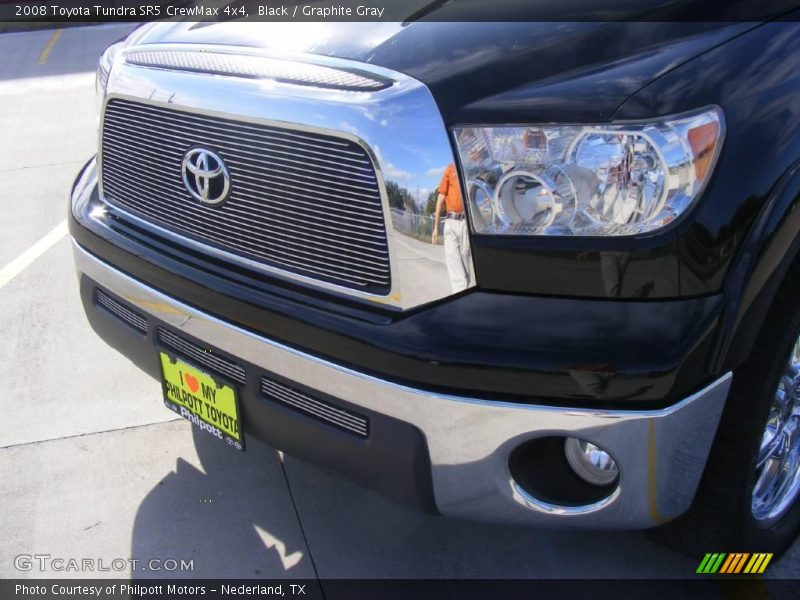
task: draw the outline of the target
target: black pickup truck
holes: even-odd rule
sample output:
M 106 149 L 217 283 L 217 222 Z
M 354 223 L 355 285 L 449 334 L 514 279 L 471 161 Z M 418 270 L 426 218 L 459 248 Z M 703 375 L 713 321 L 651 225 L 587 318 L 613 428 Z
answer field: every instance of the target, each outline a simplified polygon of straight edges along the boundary
M 448 516 L 521 524 L 592 528 L 652 528 L 666 524 L 665 538 L 687 549 L 780 552 L 792 542 L 800 524 L 800 25 L 787 17 L 769 22 L 665 22 L 150 23 L 103 53 L 96 78 L 101 117 L 98 154 L 80 172 L 71 193 L 70 226 L 84 309 L 97 334 L 161 382 L 166 406 L 237 451 L 254 438 L 341 474 L 402 503 Z

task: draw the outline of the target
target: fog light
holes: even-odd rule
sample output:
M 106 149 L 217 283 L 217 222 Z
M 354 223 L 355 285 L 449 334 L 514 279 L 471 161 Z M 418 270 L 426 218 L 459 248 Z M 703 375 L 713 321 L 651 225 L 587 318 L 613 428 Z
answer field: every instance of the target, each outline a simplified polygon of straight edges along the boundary
M 568 438 L 565 442 L 564 449 L 567 460 L 570 466 L 579 477 L 588 483 L 599 486 L 606 486 L 611 484 L 617 479 L 619 471 L 616 462 L 608 453 L 591 443 L 574 438 Z

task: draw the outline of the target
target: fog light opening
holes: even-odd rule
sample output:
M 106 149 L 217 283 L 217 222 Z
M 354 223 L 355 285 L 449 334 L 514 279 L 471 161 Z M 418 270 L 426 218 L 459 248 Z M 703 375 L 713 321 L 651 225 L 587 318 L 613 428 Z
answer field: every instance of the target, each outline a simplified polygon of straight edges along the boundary
M 603 480 L 611 482 L 602 486 L 592 483 L 577 473 L 568 460 L 565 450 L 568 438 L 564 436 L 548 436 L 526 440 L 515 448 L 509 455 L 508 464 L 509 473 L 516 486 L 535 500 L 559 507 L 586 507 L 611 498 L 618 486 L 619 476 L 607 477 Z
M 564 445 L 564 452 L 569 465 L 576 475 L 589 484 L 601 487 L 609 486 L 617 481 L 619 474 L 618 466 L 613 458 L 605 451 L 596 445 L 586 441 L 575 438 L 566 438 Z

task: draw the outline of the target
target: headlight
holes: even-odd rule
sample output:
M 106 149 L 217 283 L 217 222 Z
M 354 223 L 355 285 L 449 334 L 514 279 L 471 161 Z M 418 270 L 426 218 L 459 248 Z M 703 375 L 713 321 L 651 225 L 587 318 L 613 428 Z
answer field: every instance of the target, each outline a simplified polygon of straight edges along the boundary
M 454 131 L 466 184 L 473 231 L 477 234 L 543 236 L 622 236 L 652 232 L 668 225 L 688 209 L 703 190 L 714 168 L 724 133 L 722 110 L 715 107 L 693 113 L 646 122 L 589 126 L 540 126 L 456 127 Z
M 101 54 L 98 65 L 96 76 L 96 96 L 98 108 L 102 105 L 102 101 L 105 97 L 108 81 L 115 58 L 119 52 L 125 45 L 125 41 L 120 41 L 110 46 Z

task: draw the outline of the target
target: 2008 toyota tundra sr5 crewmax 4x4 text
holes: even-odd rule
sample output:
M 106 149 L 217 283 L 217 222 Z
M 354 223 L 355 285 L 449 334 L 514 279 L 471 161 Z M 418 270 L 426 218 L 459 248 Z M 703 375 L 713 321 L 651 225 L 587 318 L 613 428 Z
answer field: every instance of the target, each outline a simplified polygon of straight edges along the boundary
M 82 170 L 71 192 L 71 231 L 84 308 L 96 333 L 162 383 L 164 404 L 222 442 L 242 451 L 253 438 L 339 473 L 398 501 L 449 516 L 522 524 L 598 528 L 652 528 L 668 523 L 663 537 L 685 547 L 781 551 L 795 538 L 800 516 L 800 25 L 787 20 L 765 23 L 203 23 L 148 23 L 102 54 L 97 77 L 100 114 L 98 154 Z

